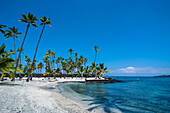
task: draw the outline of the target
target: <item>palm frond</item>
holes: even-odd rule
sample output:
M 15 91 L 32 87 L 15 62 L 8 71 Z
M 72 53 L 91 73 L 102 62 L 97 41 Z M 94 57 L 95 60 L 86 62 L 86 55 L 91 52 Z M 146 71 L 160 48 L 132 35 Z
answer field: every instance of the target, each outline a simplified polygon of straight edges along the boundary
M 27 16 L 23 14 L 21 14 L 24 19 L 27 20 Z
M 20 39 L 17 35 L 16 37 L 20 42 Z
M 33 26 L 37 28 L 39 27 L 35 24 L 33 23 L 32 23 Z
M 24 19 L 18 19 L 18 21 L 24 22 L 28 23 L 28 20 Z
M 0 28 L 6 27 L 6 25 L 0 25 Z
M 46 24 L 50 25 L 51 28 L 52 26 L 51 22 L 47 21 L 49 22 L 46 22 Z

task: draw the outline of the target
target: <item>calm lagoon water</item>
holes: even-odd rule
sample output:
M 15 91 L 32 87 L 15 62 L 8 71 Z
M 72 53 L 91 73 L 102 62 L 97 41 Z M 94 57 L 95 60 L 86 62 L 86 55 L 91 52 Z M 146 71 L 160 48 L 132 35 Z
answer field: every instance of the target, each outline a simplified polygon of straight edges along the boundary
M 124 81 L 120 83 L 108 84 L 85 84 L 81 83 L 65 84 L 62 86 L 66 92 L 75 97 L 75 95 L 83 101 L 88 102 L 89 105 L 95 104 L 96 106 L 89 109 L 89 111 L 101 107 L 105 112 L 110 113 L 118 112 L 127 113 L 170 113 L 170 78 L 166 78 L 146 77 L 140 77 L 138 81 L 136 77 L 113 77 L 119 80 L 120 80 Z

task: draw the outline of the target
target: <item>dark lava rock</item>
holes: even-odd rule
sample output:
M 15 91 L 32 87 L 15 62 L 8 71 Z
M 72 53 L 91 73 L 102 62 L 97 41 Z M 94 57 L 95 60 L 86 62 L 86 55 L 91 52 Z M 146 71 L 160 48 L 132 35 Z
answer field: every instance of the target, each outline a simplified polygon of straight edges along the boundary
M 111 78 L 106 78 L 104 79 L 96 79 L 90 80 L 86 80 L 86 83 L 95 84 L 100 84 L 111 83 L 122 82 L 122 81 Z

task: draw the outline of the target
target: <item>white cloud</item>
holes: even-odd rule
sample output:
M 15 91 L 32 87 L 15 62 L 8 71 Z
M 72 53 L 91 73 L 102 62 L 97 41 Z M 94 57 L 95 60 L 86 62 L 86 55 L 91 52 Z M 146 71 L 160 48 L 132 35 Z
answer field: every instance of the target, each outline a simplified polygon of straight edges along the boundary
M 139 68 L 131 67 L 126 67 L 128 68 L 123 68 L 111 71 L 114 73 L 129 73 L 136 74 L 134 73 L 148 74 L 159 74 L 157 73 L 162 74 L 166 74 L 170 73 L 170 68 L 160 68 L 146 67 Z
M 136 73 L 135 68 L 133 67 L 129 67 L 125 68 L 122 68 L 117 71 L 119 71 L 123 73 Z

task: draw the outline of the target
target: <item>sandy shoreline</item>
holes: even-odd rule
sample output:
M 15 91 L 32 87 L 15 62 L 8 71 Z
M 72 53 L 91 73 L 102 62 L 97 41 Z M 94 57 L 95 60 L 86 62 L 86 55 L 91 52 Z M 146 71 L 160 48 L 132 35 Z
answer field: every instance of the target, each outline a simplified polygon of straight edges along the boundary
M 51 80 L 53 81 L 49 82 L 48 80 L 42 80 L 42 78 L 37 79 L 33 77 L 33 81 L 29 82 L 18 81 L 16 80 L 13 86 L 13 83 L 4 81 L 5 82 L 0 82 L 0 113 L 97 113 L 103 112 L 103 110 L 101 109 L 94 109 L 91 111 L 87 110 L 94 106 L 95 108 L 95 105 L 86 105 L 79 102 L 73 100 L 67 97 L 56 91 L 50 90 L 47 89 L 51 87 L 55 88 L 56 85 L 64 81 L 71 81 L 69 79 L 63 80 L 65 79 L 58 79 L 58 81 Z M 72 79 L 75 80 L 77 79 Z

